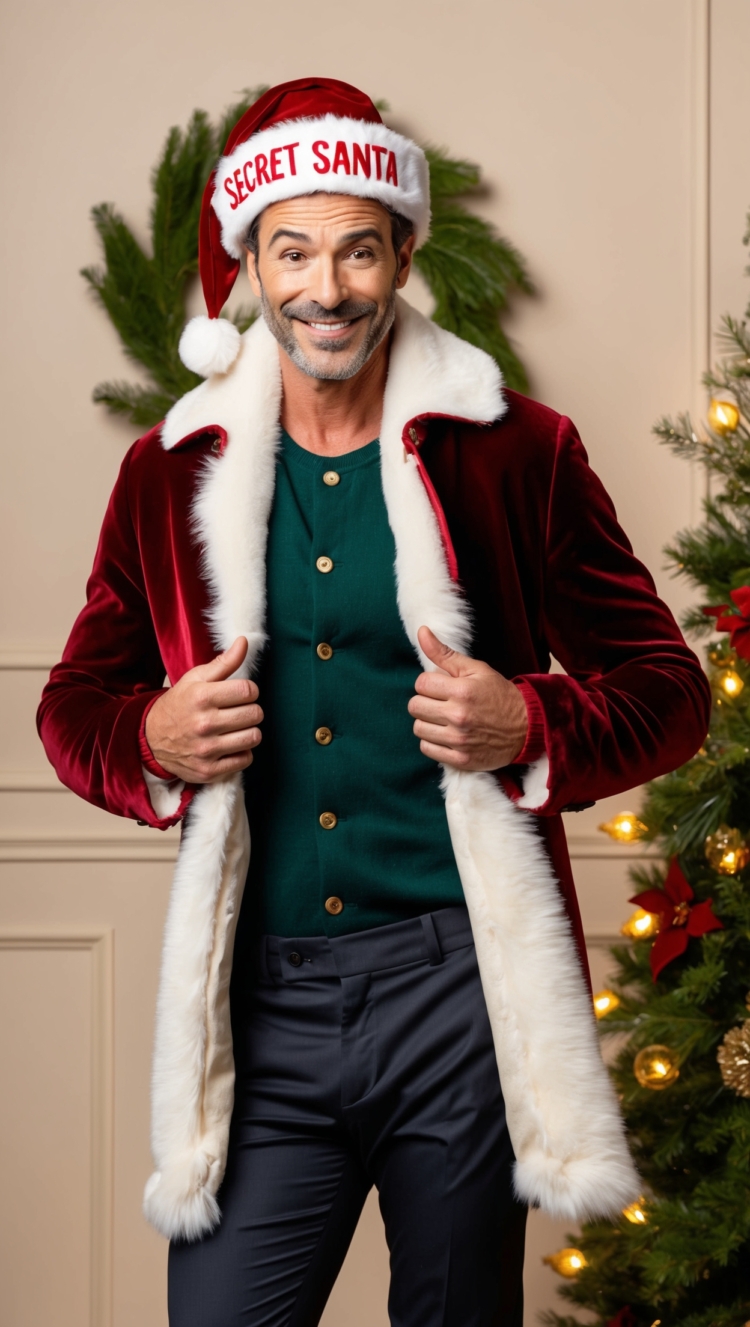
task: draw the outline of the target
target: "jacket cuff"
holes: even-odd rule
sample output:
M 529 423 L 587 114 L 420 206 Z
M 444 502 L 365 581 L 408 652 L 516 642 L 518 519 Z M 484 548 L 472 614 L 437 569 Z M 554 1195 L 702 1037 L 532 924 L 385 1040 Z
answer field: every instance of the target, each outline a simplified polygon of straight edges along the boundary
M 532 764 L 547 754 L 545 732 L 544 712 L 540 701 L 535 690 L 522 678 L 514 679 L 514 683 L 522 695 L 526 705 L 528 720 L 528 728 L 525 742 L 523 748 L 513 761 L 513 765 L 524 764 Z
M 155 759 L 146 738 L 145 732 L 147 715 L 155 702 L 164 694 L 166 687 L 154 695 L 144 710 L 141 719 L 138 737 L 138 741 L 141 763 L 149 773 L 159 779 L 171 782 L 175 782 L 175 776 L 166 770 Z

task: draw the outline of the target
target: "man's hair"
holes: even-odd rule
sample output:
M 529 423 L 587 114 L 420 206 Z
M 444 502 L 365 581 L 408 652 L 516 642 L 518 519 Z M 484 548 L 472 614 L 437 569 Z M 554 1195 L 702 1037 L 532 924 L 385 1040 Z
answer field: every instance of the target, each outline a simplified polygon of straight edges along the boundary
M 403 215 L 386 207 L 385 209 L 390 217 L 392 242 L 395 254 L 398 255 L 404 244 L 414 233 L 414 225 L 412 221 Z M 244 243 L 256 260 L 258 256 L 259 228 L 262 213 L 259 213 L 252 221 L 245 236 Z

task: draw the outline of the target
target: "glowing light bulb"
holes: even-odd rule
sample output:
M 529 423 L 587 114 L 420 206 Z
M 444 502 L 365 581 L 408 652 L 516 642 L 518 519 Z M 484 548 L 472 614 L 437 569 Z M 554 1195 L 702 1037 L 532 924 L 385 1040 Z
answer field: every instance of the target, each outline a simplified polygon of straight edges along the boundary
M 648 1219 L 645 1210 L 645 1204 L 642 1198 L 623 1209 L 623 1214 L 630 1223 L 637 1224 L 646 1224 Z
M 621 1002 L 618 996 L 610 990 L 605 989 L 594 995 L 593 1000 L 595 1014 L 597 1018 L 602 1018 L 617 1008 Z
M 543 1262 L 552 1267 L 555 1272 L 564 1277 L 569 1278 L 575 1277 L 581 1270 L 587 1266 L 587 1261 L 582 1252 L 574 1248 L 564 1248 L 553 1254 L 544 1257 Z
M 631 915 L 621 928 L 621 934 L 632 939 L 650 938 L 659 932 L 660 918 L 655 914 L 650 913 L 641 908 L 637 908 Z
M 598 826 L 600 831 L 606 833 L 616 841 L 629 843 L 639 840 L 648 828 L 631 812 L 625 811 L 617 814 L 613 819 Z
M 705 841 L 705 850 L 707 859 L 712 867 L 720 873 L 726 875 L 734 875 L 745 868 L 750 860 L 750 848 L 738 829 L 723 825 L 713 834 L 708 836 Z
M 739 696 L 744 688 L 745 684 L 743 680 L 735 670 L 731 668 L 723 669 L 719 681 L 719 685 L 726 695 L 732 698 Z
M 734 402 L 721 400 L 714 398 L 710 403 L 707 414 L 707 420 L 712 430 L 722 436 L 735 431 L 740 423 L 740 411 Z

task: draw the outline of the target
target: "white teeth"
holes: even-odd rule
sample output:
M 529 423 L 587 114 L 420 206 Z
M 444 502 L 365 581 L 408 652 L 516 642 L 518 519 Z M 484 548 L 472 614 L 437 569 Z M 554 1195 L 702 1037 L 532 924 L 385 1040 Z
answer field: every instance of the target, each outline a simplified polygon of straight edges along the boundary
M 310 322 L 309 325 L 313 328 L 320 330 L 339 330 L 351 325 L 349 321 L 333 323 Z

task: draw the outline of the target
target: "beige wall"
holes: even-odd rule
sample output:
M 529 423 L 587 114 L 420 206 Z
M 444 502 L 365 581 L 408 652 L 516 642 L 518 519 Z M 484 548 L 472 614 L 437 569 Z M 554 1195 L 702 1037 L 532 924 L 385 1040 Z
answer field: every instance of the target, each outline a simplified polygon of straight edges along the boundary
M 697 379 L 706 359 L 709 322 L 720 310 L 744 308 L 742 229 L 750 195 L 747 141 L 750 8 L 744 0 L 494 0 L 381 0 L 380 6 L 288 0 L 285 5 L 157 0 L 122 2 L 28 0 L 5 11 L 0 96 L 5 104 L 2 359 L 5 385 L 2 617 L 0 632 L 0 1063 L 13 1091 L 0 1093 L 0 1165 L 7 1196 L 0 1208 L 0 1320 L 9 1327 L 164 1327 L 164 1245 L 140 1217 L 140 1192 L 148 1172 L 147 1083 L 159 937 L 176 841 L 96 812 L 58 788 L 36 739 L 32 721 L 39 690 L 79 607 L 105 501 L 132 431 L 92 406 L 89 390 L 102 377 L 132 374 L 105 319 L 88 297 L 77 269 L 98 258 L 87 210 L 101 199 L 113 200 L 145 235 L 149 171 L 168 127 L 200 105 L 215 114 L 245 86 L 317 72 L 346 78 L 387 99 L 405 129 L 481 162 L 490 189 L 481 207 L 527 254 L 540 296 L 519 306 L 510 325 L 531 372 L 534 395 L 574 417 L 632 539 L 676 609 L 687 595 L 661 571 L 660 547 L 696 513 L 700 487 L 686 467 L 655 446 L 649 432 L 656 415 L 702 401 Z M 626 856 L 595 835 L 602 806 L 568 825 L 596 978 L 605 976 L 607 938 L 615 933 L 627 905 Z M 387 1268 L 376 1208 L 371 1203 L 326 1316 L 326 1327 L 384 1327 Z M 534 1216 L 527 1265 L 528 1323 L 554 1299 L 555 1278 L 539 1259 L 560 1244 L 564 1230 Z

